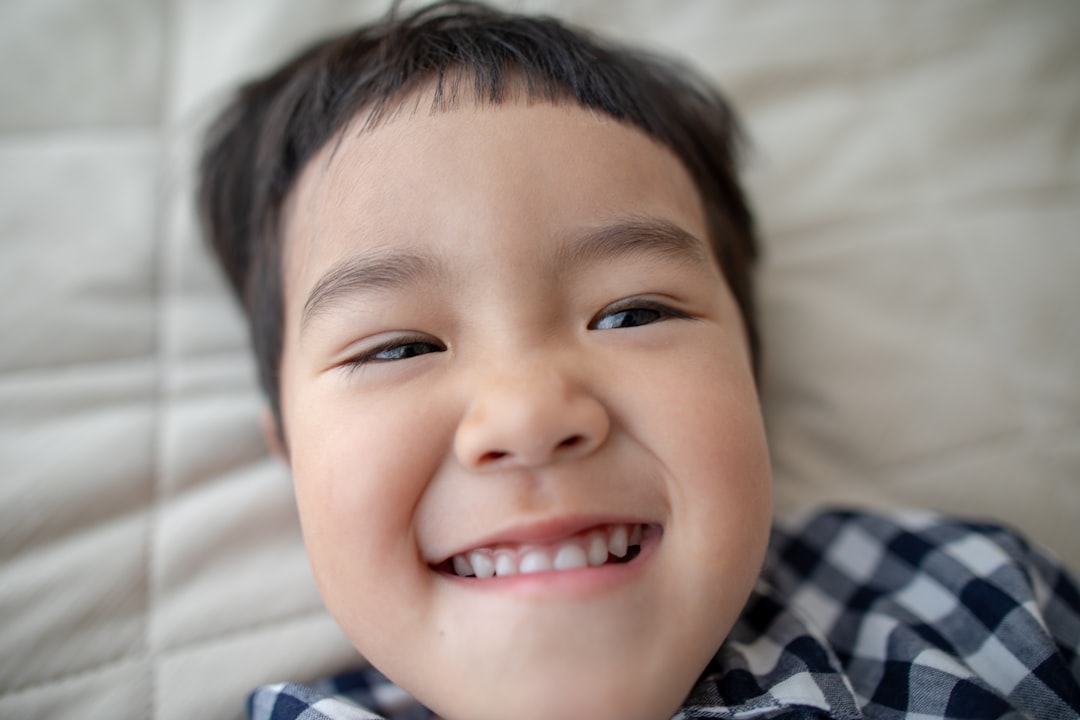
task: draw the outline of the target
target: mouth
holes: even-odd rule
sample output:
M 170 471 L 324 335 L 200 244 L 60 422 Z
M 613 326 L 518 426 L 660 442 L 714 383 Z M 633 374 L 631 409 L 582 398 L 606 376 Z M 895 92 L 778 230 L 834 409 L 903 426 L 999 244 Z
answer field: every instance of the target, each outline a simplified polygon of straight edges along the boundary
M 432 566 L 435 571 L 459 577 L 481 580 L 493 578 L 551 572 L 564 572 L 589 568 L 629 563 L 640 554 L 642 543 L 660 533 L 659 526 L 640 523 L 615 523 L 596 526 L 556 542 L 545 544 L 526 544 L 502 543 L 485 547 L 479 547 L 460 553 Z

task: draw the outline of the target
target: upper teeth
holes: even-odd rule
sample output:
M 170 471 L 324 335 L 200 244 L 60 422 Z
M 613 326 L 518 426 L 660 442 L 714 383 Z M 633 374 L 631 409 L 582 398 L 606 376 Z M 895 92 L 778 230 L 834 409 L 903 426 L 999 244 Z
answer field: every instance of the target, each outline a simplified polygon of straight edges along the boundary
M 552 545 L 502 546 L 487 548 L 479 548 L 453 556 L 451 563 L 454 573 L 459 576 L 474 576 L 480 579 L 502 576 L 595 567 L 605 564 L 611 555 L 620 558 L 626 556 L 630 546 L 640 545 L 643 532 L 642 524 L 617 524 L 595 529 Z

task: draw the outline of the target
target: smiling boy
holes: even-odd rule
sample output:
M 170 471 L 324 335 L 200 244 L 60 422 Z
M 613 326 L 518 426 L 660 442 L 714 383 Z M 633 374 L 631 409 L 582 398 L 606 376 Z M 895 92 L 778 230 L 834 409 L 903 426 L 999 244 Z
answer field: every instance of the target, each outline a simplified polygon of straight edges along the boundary
M 841 650 L 792 612 L 761 619 L 795 596 L 755 589 L 770 536 L 770 469 L 755 384 L 757 347 L 749 280 L 755 238 L 735 173 L 733 117 L 721 98 L 683 70 L 593 40 L 555 23 L 454 3 L 386 21 L 321 44 L 242 94 L 215 129 L 204 162 L 203 203 L 216 249 L 248 309 L 270 411 L 267 434 L 292 471 L 307 550 L 324 603 L 364 657 L 421 705 L 404 710 L 458 720 L 509 718 L 617 718 L 718 717 L 755 712 L 766 717 L 857 717 L 873 694 L 852 680 Z M 820 545 L 776 533 L 771 581 L 801 588 L 791 569 L 809 571 L 852 529 L 884 547 L 904 526 L 838 515 L 808 523 L 806 537 L 836 528 Z M 250 707 L 255 716 L 375 717 L 294 686 L 257 692 Z M 1059 689 L 1042 706 L 1054 711 L 1080 704 Z M 939 525 L 921 516 L 909 522 L 931 535 Z
M 588 718 L 624 697 L 627 678 L 637 674 L 652 685 L 641 718 L 675 707 L 737 618 L 757 575 L 770 526 L 768 464 L 744 328 L 709 247 L 706 223 L 691 179 L 673 154 L 638 131 L 577 107 L 510 101 L 496 107 L 469 107 L 397 118 L 358 134 L 347 132 L 331 152 L 313 159 L 297 184 L 285 229 L 285 334 L 280 385 L 282 417 L 309 552 L 323 598 L 367 658 L 423 700 L 459 693 L 475 701 L 467 717 L 495 717 L 521 702 L 564 718 L 575 707 Z M 369 593 L 372 577 L 387 580 Z

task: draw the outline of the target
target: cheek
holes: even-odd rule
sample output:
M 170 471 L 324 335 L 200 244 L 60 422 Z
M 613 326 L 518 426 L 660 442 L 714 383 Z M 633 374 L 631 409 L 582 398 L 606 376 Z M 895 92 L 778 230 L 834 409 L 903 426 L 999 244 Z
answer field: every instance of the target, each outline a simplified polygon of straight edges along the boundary
M 327 606 L 354 640 L 369 633 L 359 625 L 371 617 L 385 617 L 385 609 L 377 606 L 386 595 L 371 592 L 372 578 L 394 577 L 405 587 L 423 581 L 415 539 L 415 511 L 438 464 L 438 431 L 422 417 L 394 415 L 370 406 L 361 409 L 348 402 L 327 398 L 310 403 L 311 412 L 297 406 L 294 416 L 305 417 L 302 429 L 296 427 L 290 437 L 291 464 L 306 547 L 315 577 Z
M 731 621 L 738 615 L 760 571 L 771 527 L 771 474 L 757 396 L 751 383 L 720 383 L 685 397 L 687 412 L 683 431 L 673 442 L 671 468 L 673 475 L 672 499 L 673 513 L 680 524 L 678 538 L 673 537 L 673 554 L 689 578 L 698 601 L 687 614 L 700 613 L 703 628 L 708 626 L 709 616 L 722 616 Z M 726 634 L 730 624 L 721 627 Z M 723 636 L 713 638 L 718 643 Z
M 748 500 L 758 492 L 768 492 L 771 482 L 767 446 L 757 396 L 752 386 L 720 386 L 712 391 L 704 390 L 695 395 L 696 407 L 692 405 L 683 437 L 686 446 L 680 452 L 693 467 L 690 475 L 702 481 L 701 493 L 708 494 L 710 490 L 719 494 L 748 493 Z
M 744 358 L 733 351 L 688 357 L 678 373 L 668 373 L 670 381 L 656 387 L 652 413 L 646 413 L 652 424 L 651 436 L 659 438 L 654 450 L 671 478 L 669 491 L 673 510 L 691 534 L 692 554 L 715 552 L 721 546 L 735 558 L 757 558 L 764 549 L 771 518 L 771 476 L 767 447 L 756 388 Z

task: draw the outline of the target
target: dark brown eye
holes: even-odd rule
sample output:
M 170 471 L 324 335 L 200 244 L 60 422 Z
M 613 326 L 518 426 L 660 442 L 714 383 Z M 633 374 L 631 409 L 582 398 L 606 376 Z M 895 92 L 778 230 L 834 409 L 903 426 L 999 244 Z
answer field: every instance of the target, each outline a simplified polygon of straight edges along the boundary
M 600 317 L 593 325 L 594 329 L 606 330 L 635 327 L 650 324 L 665 318 L 665 313 L 655 308 L 649 307 L 635 307 L 611 312 Z
M 434 343 L 426 342 L 408 342 L 383 349 L 370 355 L 367 360 L 382 361 L 392 361 L 408 359 L 433 352 L 440 352 L 444 349 Z
M 385 363 L 406 360 L 427 354 L 445 351 L 446 347 L 437 341 L 423 338 L 398 338 L 372 348 L 349 360 L 344 364 L 353 369 L 371 363 Z
M 639 296 L 618 301 L 608 306 L 598 313 L 589 325 L 589 329 L 596 330 L 623 329 L 643 326 L 675 318 L 687 318 L 687 315 L 654 300 Z

